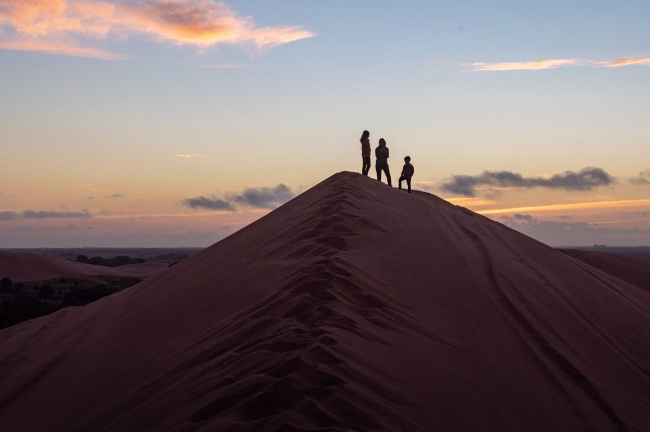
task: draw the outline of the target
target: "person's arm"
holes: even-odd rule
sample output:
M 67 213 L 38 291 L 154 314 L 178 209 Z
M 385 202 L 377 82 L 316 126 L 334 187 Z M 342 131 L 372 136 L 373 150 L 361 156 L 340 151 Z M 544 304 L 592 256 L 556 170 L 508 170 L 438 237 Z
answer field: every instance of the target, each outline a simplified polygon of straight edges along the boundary
M 387 146 L 386 148 L 386 159 L 390 158 L 389 157 L 389 150 Z

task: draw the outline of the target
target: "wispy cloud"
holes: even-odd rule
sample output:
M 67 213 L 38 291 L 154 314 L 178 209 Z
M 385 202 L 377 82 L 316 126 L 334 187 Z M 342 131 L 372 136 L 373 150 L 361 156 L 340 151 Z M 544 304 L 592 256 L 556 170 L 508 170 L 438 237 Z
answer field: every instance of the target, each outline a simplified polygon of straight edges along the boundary
M 252 65 L 242 64 L 211 64 L 207 65 L 201 66 L 201 68 L 206 69 L 245 69 L 252 68 Z
M 110 183 L 90 183 L 92 184 L 88 184 L 80 185 L 80 187 L 88 189 L 107 189 L 113 187 L 114 185 Z
M 597 64 L 606 67 L 620 67 L 633 65 L 637 65 L 650 66 L 650 58 L 637 57 L 639 58 L 629 58 L 610 61 L 601 62 L 597 62 Z
M 126 198 L 126 195 L 119 193 L 114 193 L 116 194 L 107 195 L 104 197 L 111 199 L 122 198 Z
M 175 156 L 183 158 L 193 158 L 206 157 L 206 155 L 200 154 L 178 154 Z
M 197 197 L 184 199 L 181 203 L 182 205 L 187 206 L 194 209 L 204 209 L 226 211 L 235 211 L 235 207 L 229 202 L 215 197 L 209 198 L 202 196 Z
M 107 59 L 116 59 L 122 56 L 93 46 L 93 42 L 105 41 L 110 35 L 123 40 L 133 35 L 141 35 L 157 42 L 194 46 L 202 50 L 221 44 L 249 46 L 258 51 L 302 39 L 313 37 L 314 33 L 297 26 L 266 27 L 258 28 L 251 17 L 239 15 L 223 3 L 210 0 L 148 0 L 135 3 L 91 1 L 85 0 L 1 0 L 0 5 L 0 27 L 9 30 L 0 34 L 0 48 L 33 51 Z
M 45 211 L 40 211 L 26 210 L 22 212 L 16 212 L 10 211 L 0 212 L 0 221 L 9 221 L 23 219 L 60 219 L 83 218 L 91 218 L 93 215 L 86 210 L 79 212 L 67 212 Z
M 615 179 L 601 168 L 589 167 L 578 172 L 568 171 L 548 177 L 526 177 L 520 174 L 508 171 L 485 171 L 477 176 L 457 175 L 446 181 L 441 185 L 441 189 L 452 193 L 470 197 L 475 196 L 478 187 L 486 187 L 493 191 L 500 188 L 533 188 L 538 187 L 554 189 L 564 189 L 570 191 L 587 191 L 599 186 L 604 186 L 614 183 Z
M 630 179 L 629 178 L 630 183 L 640 185 L 649 185 L 650 183 L 650 170 L 646 170 L 641 172 L 636 176 Z
M 264 209 L 274 209 L 295 197 L 296 193 L 290 188 L 283 183 L 271 188 L 266 187 L 252 188 L 248 188 L 239 193 L 229 193 L 222 197 L 213 196 L 209 197 L 201 196 L 182 200 L 180 204 L 195 209 L 203 209 L 229 211 L 234 211 L 240 206 L 244 207 Z
M 543 60 L 528 62 L 517 62 L 495 63 L 473 63 L 472 65 L 475 71 L 501 71 L 524 70 L 536 70 L 551 69 L 566 66 L 570 66 L 579 64 L 578 59 L 546 59 L 548 60 Z

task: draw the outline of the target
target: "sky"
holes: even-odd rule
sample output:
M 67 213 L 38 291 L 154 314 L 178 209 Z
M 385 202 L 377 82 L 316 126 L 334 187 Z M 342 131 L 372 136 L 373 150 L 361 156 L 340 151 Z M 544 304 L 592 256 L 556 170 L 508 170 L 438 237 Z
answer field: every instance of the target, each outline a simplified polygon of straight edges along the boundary
M 0 0 L 0 248 L 39 247 L 148 247 L 207 246 L 227 236 L 338 171 L 361 171 L 360 135 L 368 129 L 373 148 L 383 136 L 391 152 L 390 168 L 396 180 L 406 155 L 411 156 L 415 171 L 413 186 L 473 210 L 553 246 L 609 245 L 650 246 L 650 4 L 647 0 L 531 1 L 368 1 L 248 0 L 220 2 L 209 0 Z

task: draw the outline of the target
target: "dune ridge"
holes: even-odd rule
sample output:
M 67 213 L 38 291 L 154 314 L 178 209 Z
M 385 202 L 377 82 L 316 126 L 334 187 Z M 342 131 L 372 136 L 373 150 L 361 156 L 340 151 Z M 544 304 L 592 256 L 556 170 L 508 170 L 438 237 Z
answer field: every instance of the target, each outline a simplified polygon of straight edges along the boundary
M 147 278 L 164 270 L 168 267 L 165 263 L 154 262 L 133 264 L 117 267 L 109 267 L 75 262 L 60 256 L 49 256 L 32 253 L 10 252 L 0 252 L 0 277 L 7 277 L 13 281 L 18 282 L 41 281 L 61 277 L 83 277 L 106 276 Z
M 650 421 L 650 294 L 484 217 L 423 192 L 410 195 L 358 174 L 340 172 L 221 242 L 134 287 L 81 308 L 72 308 L 0 331 L 0 422 L 10 430 L 31 429 L 107 430 L 438 430 L 642 430 Z

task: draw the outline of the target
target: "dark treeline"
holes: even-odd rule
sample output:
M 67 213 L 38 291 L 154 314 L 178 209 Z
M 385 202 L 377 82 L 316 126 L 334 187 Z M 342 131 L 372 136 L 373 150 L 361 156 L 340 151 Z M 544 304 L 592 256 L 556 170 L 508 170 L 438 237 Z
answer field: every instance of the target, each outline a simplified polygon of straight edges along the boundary
M 100 280 L 94 279 L 74 279 L 61 277 L 57 279 L 50 280 L 45 283 L 14 283 L 8 278 L 0 279 L 0 329 L 14 325 L 24 321 L 53 313 L 60 309 L 72 306 L 84 306 L 94 301 L 127 288 L 136 284 L 142 280 L 135 278 L 129 278 L 105 277 Z
M 146 261 L 142 258 L 131 258 L 127 256 L 121 255 L 117 256 L 113 258 L 104 258 L 97 256 L 89 259 L 86 255 L 79 255 L 75 261 L 82 263 L 105 266 L 110 267 L 117 267 L 132 264 L 143 263 Z

